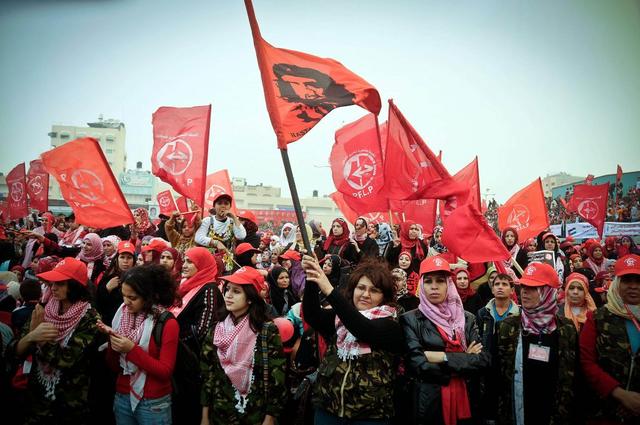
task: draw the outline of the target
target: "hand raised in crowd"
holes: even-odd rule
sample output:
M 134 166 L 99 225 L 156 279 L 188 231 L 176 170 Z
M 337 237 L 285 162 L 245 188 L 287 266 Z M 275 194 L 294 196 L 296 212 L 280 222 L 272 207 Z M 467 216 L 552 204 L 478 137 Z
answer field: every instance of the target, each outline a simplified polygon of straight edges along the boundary
M 30 329 L 30 333 L 32 331 L 36 328 L 43 322 L 44 318 L 44 309 L 41 304 L 37 304 L 34 309 L 31 315 Z
M 471 354 L 480 354 L 482 351 L 483 345 L 479 342 L 474 341 L 466 348 L 466 353 Z
M 58 331 L 52 323 L 44 322 L 39 324 L 36 328 L 27 335 L 29 342 L 33 343 L 40 344 L 48 342 L 55 342 L 55 341 L 59 334 Z
M 113 350 L 120 353 L 127 353 L 131 351 L 135 347 L 135 343 L 126 337 L 115 334 L 111 334 L 110 339 L 110 345 Z
M 107 291 L 110 292 L 119 287 L 120 283 L 120 278 L 116 276 L 109 280 L 106 286 Z
M 317 259 L 308 255 L 305 255 L 302 260 L 302 265 L 304 272 L 305 270 L 307 280 L 317 283 L 319 288 L 324 295 L 330 294 L 333 289 L 333 287 L 325 274 L 322 270 Z

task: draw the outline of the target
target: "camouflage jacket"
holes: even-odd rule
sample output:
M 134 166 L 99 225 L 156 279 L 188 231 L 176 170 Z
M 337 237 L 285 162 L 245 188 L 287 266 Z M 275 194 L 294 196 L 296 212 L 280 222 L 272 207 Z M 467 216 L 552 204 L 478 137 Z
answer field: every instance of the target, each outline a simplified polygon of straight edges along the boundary
M 239 425 L 260 424 L 264 419 L 265 415 L 271 415 L 278 419 L 286 403 L 287 391 L 285 385 L 285 359 L 279 334 L 277 327 L 271 322 L 266 322 L 257 337 L 254 356 L 253 378 L 244 415 L 240 414 L 235 408 L 237 401 L 235 397 L 235 390 L 220 364 L 217 352 L 217 348 L 213 343 L 213 332 L 215 328 L 211 329 L 202 347 L 201 366 L 203 381 L 201 396 L 201 404 L 209 407 L 209 424 Z
M 640 351 L 633 356 L 631 352 L 631 346 L 627 333 L 625 319 L 612 313 L 606 307 L 601 307 L 593 313 L 597 333 L 596 340 L 596 349 L 598 365 L 624 388 L 631 391 L 640 392 L 640 374 L 637 370 L 640 366 Z M 612 400 L 608 400 L 601 404 L 602 408 L 598 415 L 612 418 L 616 417 L 616 411 L 619 404 Z
M 52 418 L 72 424 L 79 423 L 85 423 L 88 413 L 88 397 L 91 353 L 97 349 L 98 333 L 96 322 L 100 317 L 96 310 L 91 307 L 80 321 L 68 342 L 67 346 L 63 347 L 57 343 L 53 344 L 47 343 L 38 348 L 34 345 L 29 354 L 33 354 L 33 363 L 28 382 L 28 390 L 30 402 L 29 413 L 29 423 L 48 423 Z M 46 365 L 53 370 L 59 371 L 61 377 L 55 388 L 53 400 L 45 396 L 46 391 L 38 376 L 38 368 L 42 365 Z M 29 333 L 30 319 L 21 332 L 22 337 Z
M 567 424 L 572 422 L 571 414 L 573 405 L 576 374 L 578 346 L 576 328 L 570 320 L 556 316 L 558 336 L 558 377 L 555 392 L 553 411 L 551 418 L 550 425 Z M 497 347 L 500 375 L 499 380 L 498 409 L 497 420 L 498 424 L 511 424 L 515 423 L 513 408 L 514 404 L 513 395 L 516 350 L 518 345 L 518 340 L 521 329 L 521 318 L 517 316 L 512 316 L 505 319 L 500 323 L 497 343 Z
M 318 376 L 314 388 L 313 402 L 315 406 L 323 409 L 336 416 L 352 419 L 378 419 L 392 417 L 394 413 L 393 400 L 393 387 L 396 374 L 396 366 L 394 354 L 387 351 L 373 348 L 370 354 L 360 356 L 354 359 L 343 361 L 338 356 L 335 341 L 329 347 L 318 369 Z

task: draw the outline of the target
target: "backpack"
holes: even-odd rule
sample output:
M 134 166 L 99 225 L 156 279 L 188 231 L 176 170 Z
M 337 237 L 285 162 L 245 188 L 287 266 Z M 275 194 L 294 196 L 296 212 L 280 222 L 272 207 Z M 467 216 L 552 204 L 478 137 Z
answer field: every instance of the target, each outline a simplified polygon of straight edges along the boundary
M 183 388 L 187 385 L 199 385 L 200 381 L 200 369 L 199 356 L 179 337 L 173 376 L 172 377 L 172 384 L 174 393 L 179 393 L 181 388 Z M 153 329 L 153 338 L 157 347 L 161 347 L 162 335 L 166 321 L 171 318 L 175 318 L 173 314 L 168 311 L 164 311 L 159 316 Z

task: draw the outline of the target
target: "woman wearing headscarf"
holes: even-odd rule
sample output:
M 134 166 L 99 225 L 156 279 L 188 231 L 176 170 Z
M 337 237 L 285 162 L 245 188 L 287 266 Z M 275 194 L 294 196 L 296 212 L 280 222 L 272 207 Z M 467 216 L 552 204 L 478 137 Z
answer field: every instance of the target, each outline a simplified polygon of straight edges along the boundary
M 186 250 L 196 246 L 195 239 L 195 231 L 199 228 L 201 221 L 199 214 L 195 214 L 192 221 L 184 218 L 178 222 L 179 212 L 174 212 L 171 216 L 169 220 L 166 221 L 164 226 L 167 237 L 172 246 L 183 256 Z
M 182 281 L 178 289 L 178 297 L 182 300 L 169 309 L 177 319 L 180 327 L 180 339 L 190 351 L 191 361 L 178 361 L 174 375 L 176 379 L 177 392 L 173 405 L 174 409 L 173 416 L 176 423 L 197 424 L 200 420 L 199 396 L 201 384 L 199 376 L 198 359 L 201 352 L 201 343 L 209 331 L 218 322 L 218 310 L 224 305 L 222 295 L 217 285 L 219 270 L 213 255 L 205 247 L 195 247 L 186 251 L 182 271 Z
M 407 275 L 405 271 L 399 268 L 394 268 L 391 272 L 392 274 L 396 291 L 396 302 L 403 310 L 403 312 L 407 312 L 418 307 L 419 304 L 419 300 L 417 296 L 407 290 Z
M 386 258 L 387 256 L 387 252 L 393 245 L 393 235 L 391 227 L 388 223 L 380 223 L 375 225 L 377 234 L 375 240 L 378 246 L 379 252 L 379 256 Z
M 600 272 L 606 272 L 607 264 L 603 253 L 603 249 L 601 245 L 595 242 L 588 245 L 587 250 L 587 254 L 588 256 L 584 264 L 592 270 L 596 275 Z
M 438 225 L 434 227 L 433 232 L 433 236 L 429 244 L 430 246 L 428 254 L 430 256 L 432 256 L 446 253 L 447 249 L 442 243 L 442 239 L 443 227 Z
M 475 384 L 471 378 L 490 364 L 490 355 L 484 351 L 480 342 L 474 315 L 465 311 L 453 281 L 449 263 L 439 256 L 431 256 L 422 261 L 420 268 L 421 282 L 418 290 L 420 303 L 417 309 L 402 315 L 400 320 L 403 328 L 407 346 L 407 375 L 413 378 L 413 424 L 442 424 L 446 425 L 469 422 L 475 417 L 476 404 L 472 397 Z
M 106 270 L 103 260 L 104 253 L 103 252 L 102 239 L 95 233 L 89 233 L 82 239 L 82 247 L 80 252 L 76 258 L 86 264 L 87 268 L 88 277 L 91 282 L 95 283 L 100 275 Z
M 323 271 L 327 277 L 334 288 L 339 288 L 341 281 L 341 268 L 342 262 L 339 256 L 335 255 L 331 255 L 326 257 L 320 261 Z
M 318 258 L 324 258 L 327 254 L 340 256 L 342 260 L 344 260 L 351 264 L 356 264 L 358 261 L 358 255 L 354 246 L 350 241 L 348 224 L 343 218 L 336 218 L 332 223 L 330 234 L 322 245 L 316 245 L 320 247 Z
M 117 251 L 118 245 L 121 240 L 118 236 L 110 235 L 102 238 L 102 243 L 104 255 L 103 262 L 107 270 L 113 261 L 117 256 Z
M 522 269 L 526 268 L 528 261 L 525 250 L 522 249 L 518 243 L 519 238 L 517 230 L 512 227 L 506 227 L 502 232 L 501 239 L 504 245 L 509 251 L 513 260 L 517 262 Z M 504 262 L 505 267 L 510 267 L 519 278 L 520 274 L 512 264 L 510 260 Z
M 599 398 L 595 419 L 605 423 L 637 423 L 640 418 L 640 370 L 638 366 L 640 347 L 640 256 L 632 254 L 621 258 L 617 261 L 615 271 L 616 277 L 608 292 L 607 305 L 587 314 L 587 318 L 580 336 L 580 359 L 584 375 L 591 388 Z
M 130 241 L 121 241 L 118 246 L 116 253 L 117 255 L 115 260 L 103 275 L 98 284 L 96 290 L 96 307 L 101 316 L 101 320 L 110 327 L 113 317 L 123 301 L 121 290 L 122 278 L 125 272 L 134 267 L 134 263 L 135 247 Z
M 374 239 L 370 238 L 368 232 L 368 223 L 364 218 L 360 217 L 355 221 L 354 226 L 353 241 L 351 242 L 354 246 L 358 255 L 359 260 L 365 257 L 378 257 L 379 249 Z
M 454 277 L 455 279 L 455 285 L 464 307 L 465 311 L 469 312 L 475 315 L 482 307 L 482 301 L 471 285 L 469 273 L 466 269 L 456 269 Z
M 622 236 L 620 239 L 619 244 L 617 248 L 617 258 L 621 258 L 629 254 L 633 254 L 640 255 L 640 250 L 636 244 L 630 236 Z
M 558 316 L 557 293 L 559 285 L 558 275 L 552 266 L 544 263 L 531 263 L 524 271 L 523 276 L 518 282 L 522 287 L 520 295 L 522 306 L 519 316 L 512 316 L 502 320 L 498 333 L 497 347 L 500 375 L 497 422 L 501 424 L 535 425 L 540 424 L 567 424 L 571 422 L 575 412 L 574 397 L 577 369 L 577 331 L 571 320 Z
M 182 270 L 183 261 L 181 256 L 177 249 L 166 246 L 160 254 L 159 264 L 167 269 L 176 284 L 180 283 Z
M 51 283 L 44 308 L 37 306 L 24 333 L 9 350 L 20 360 L 24 360 L 29 354 L 33 356 L 30 377 L 27 384 L 31 402 L 26 423 L 33 424 L 58 423 L 62 420 L 66 424 L 85 424 L 89 413 L 89 403 L 88 396 L 90 369 L 90 354 L 96 347 L 98 313 L 91 307 L 87 279 L 86 265 L 77 259 L 68 257 L 59 262 L 53 270 L 39 274 L 38 278 Z
M 305 248 L 300 226 L 295 226 L 295 240 L 291 243 L 284 247 L 284 250 L 292 250 L 298 252 L 304 252 Z M 315 241 L 311 237 L 312 231 L 309 225 L 305 223 L 305 228 L 308 236 L 310 239 L 309 241 L 313 250 Z
M 279 242 L 280 246 L 285 247 L 282 249 L 287 249 L 286 247 L 290 246 L 291 244 L 295 242 L 295 232 L 296 226 L 292 223 L 285 223 L 281 229 L 279 238 Z
M 151 222 L 149 217 L 148 212 L 145 208 L 138 208 L 133 211 L 134 220 L 135 220 L 132 226 L 132 240 L 146 236 L 151 236 L 155 233 L 156 229 L 155 225 Z
M 567 277 L 565 290 L 564 305 L 560 305 L 560 315 L 572 320 L 579 334 L 583 325 L 586 321 L 587 313 L 596 310 L 596 305 L 592 297 L 589 292 L 589 284 L 587 278 L 583 275 L 579 273 L 572 273 Z
M 565 273 L 564 272 L 564 263 L 563 254 L 559 247 L 557 237 L 553 233 L 549 232 L 542 232 L 538 239 L 538 244 L 537 249 L 542 250 L 553 251 L 555 254 L 555 269 L 558 276 L 559 282 L 563 282 Z
M 412 259 L 412 270 L 419 270 L 421 261 L 426 257 L 429 251 L 424 242 L 419 238 L 420 234 L 420 228 L 416 222 L 408 220 L 400 224 L 399 244 L 395 245 L 395 242 L 393 248 L 389 250 L 389 255 L 387 259 L 390 264 L 398 264 L 399 255 L 402 251 L 406 251 L 410 252 Z
M 419 269 L 418 265 L 413 260 L 412 253 L 408 250 L 402 250 L 398 258 L 398 268 L 404 270 L 407 275 L 407 289 L 410 294 L 417 294 L 417 290 L 419 282 L 420 277 L 418 273 Z
M 269 288 L 269 295 L 271 303 L 275 309 L 278 316 L 282 316 L 286 315 L 293 305 L 300 301 L 299 300 L 294 293 L 291 286 L 289 271 L 282 267 L 275 267 L 267 274 L 267 281 Z

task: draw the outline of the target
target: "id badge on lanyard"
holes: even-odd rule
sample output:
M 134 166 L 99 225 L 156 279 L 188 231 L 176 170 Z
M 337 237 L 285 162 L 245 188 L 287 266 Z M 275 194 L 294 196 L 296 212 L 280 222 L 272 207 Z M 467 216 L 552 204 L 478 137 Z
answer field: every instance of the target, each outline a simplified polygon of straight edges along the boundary
M 550 356 L 550 347 L 532 343 L 529 347 L 528 358 L 534 360 L 545 362 L 549 362 Z

